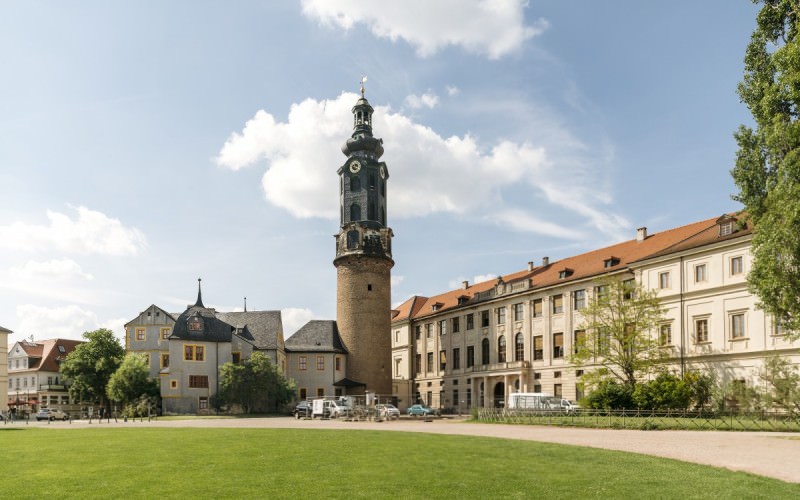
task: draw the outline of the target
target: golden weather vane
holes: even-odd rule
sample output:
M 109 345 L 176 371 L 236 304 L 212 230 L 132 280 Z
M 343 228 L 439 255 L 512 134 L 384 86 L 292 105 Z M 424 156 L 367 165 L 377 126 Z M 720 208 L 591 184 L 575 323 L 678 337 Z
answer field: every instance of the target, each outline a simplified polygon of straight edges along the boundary
M 364 84 L 367 80 L 367 76 L 366 75 L 362 75 L 360 81 L 360 91 L 362 95 L 362 97 L 364 97 L 365 91 Z

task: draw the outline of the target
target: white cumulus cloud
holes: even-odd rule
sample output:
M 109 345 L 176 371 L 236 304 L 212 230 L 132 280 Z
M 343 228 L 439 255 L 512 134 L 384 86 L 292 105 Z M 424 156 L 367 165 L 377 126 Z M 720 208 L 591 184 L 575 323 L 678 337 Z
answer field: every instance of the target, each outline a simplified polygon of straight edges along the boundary
M 112 218 L 100 212 L 81 207 L 70 207 L 75 212 L 73 216 L 49 210 L 46 213 L 50 224 L 40 225 L 17 222 L 0 227 L 0 247 L 28 251 L 55 251 L 85 254 L 96 254 L 121 256 L 128 255 L 135 255 L 146 246 L 146 239 L 143 233 L 137 229 L 125 227 L 118 219 Z
M 303 0 L 302 5 L 303 14 L 324 26 L 335 27 L 348 30 L 359 24 L 363 24 L 377 37 L 393 41 L 402 40 L 415 47 L 419 57 L 428 57 L 449 46 L 459 47 L 471 53 L 486 55 L 491 59 L 497 59 L 519 50 L 525 41 L 543 32 L 548 26 L 547 20 L 539 19 L 530 25 L 526 24 L 524 12 L 528 2 L 524 0 L 438 0 L 434 2 L 419 0 L 406 0 L 402 2 L 382 2 L 378 8 L 374 2 L 351 0 Z
M 624 219 L 605 213 L 611 199 L 605 188 L 583 164 L 556 163 L 544 145 L 500 139 L 487 150 L 471 135 L 443 137 L 435 131 L 388 107 L 376 105 L 373 117 L 375 135 L 384 139 L 385 155 L 390 174 L 389 219 L 415 217 L 446 212 L 484 223 L 501 225 L 510 229 L 575 240 L 585 235 L 572 223 L 561 226 L 546 213 L 554 208 L 579 217 L 604 233 L 617 236 Z M 343 93 L 335 99 L 321 100 L 308 99 L 292 106 L 285 122 L 260 109 L 244 126 L 241 132 L 234 132 L 223 145 L 216 159 L 220 166 L 236 170 L 264 162 L 266 169 L 262 179 L 263 191 L 268 201 L 300 218 L 319 217 L 334 219 L 338 217 L 338 183 L 335 171 L 346 159 L 341 155 L 338 165 L 333 154 L 351 133 L 351 108 L 359 96 L 353 93 Z
M 68 258 L 56 259 L 43 262 L 29 261 L 19 267 L 14 267 L 9 270 L 10 274 L 20 279 L 35 279 L 42 278 L 64 280 L 68 280 L 76 278 L 82 280 L 91 280 L 95 278 L 92 275 L 84 272 L 78 263 Z
M 429 92 L 419 96 L 413 94 L 406 97 L 405 101 L 406 105 L 413 109 L 419 109 L 424 107 L 431 109 L 437 105 L 439 101 L 439 96 Z
M 460 93 L 460 89 L 458 87 L 454 86 L 446 86 L 446 89 L 448 96 L 454 96 L 459 94 Z
M 33 335 L 35 339 L 62 338 L 81 340 L 83 332 L 96 330 L 100 326 L 97 317 L 93 312 L 85 310 L 76 305 L 70 305 L 50 308 L 29 304 L 17 305 L 16 312 L 19 322 L 15 334 L 20 337 L 29 337 Z
M 281 314 L 285 338 L 289 337 L 296 332 L 309 321 L 314 318 L 314 314 L 310 309 L 300 308 L 286 308 L 281 310 Z

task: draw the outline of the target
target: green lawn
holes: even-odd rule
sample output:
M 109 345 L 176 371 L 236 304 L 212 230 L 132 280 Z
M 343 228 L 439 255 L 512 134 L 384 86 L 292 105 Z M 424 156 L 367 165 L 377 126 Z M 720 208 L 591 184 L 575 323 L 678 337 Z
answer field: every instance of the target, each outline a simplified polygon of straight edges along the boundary
M 1 490 L 4 498 L 460 498 L 800 498 L 800 486 L 756 476 L 670 460 L 612 451 L 520 441 L 478 437 L 391 432 L 283 429 L 175 429 L 171 428 L 107 429 L 16 428 L 0 428 L 7 473 Z

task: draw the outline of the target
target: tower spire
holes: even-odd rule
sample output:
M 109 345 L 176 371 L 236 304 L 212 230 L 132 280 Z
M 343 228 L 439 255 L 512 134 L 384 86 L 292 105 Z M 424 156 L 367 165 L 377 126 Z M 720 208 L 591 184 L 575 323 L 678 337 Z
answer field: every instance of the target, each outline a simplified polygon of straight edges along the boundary
M 196 307 L 206 308 L 204 307 L 202 300 L 201 283 L 202 279 L 198 277 L 198 291 L 197 300 L 195 304 Z
M 244 297 L 244 312 L 247 312 L 247 299 L 248 298 Z

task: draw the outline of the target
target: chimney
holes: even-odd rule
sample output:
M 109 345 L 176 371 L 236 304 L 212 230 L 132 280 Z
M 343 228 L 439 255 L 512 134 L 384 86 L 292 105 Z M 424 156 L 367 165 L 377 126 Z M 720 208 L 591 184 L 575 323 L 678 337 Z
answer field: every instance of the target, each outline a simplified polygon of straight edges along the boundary
M 549 257 L 546 256 L 542 258 L 542 266 L 548 266 L 549 264 Z
M 647 228 L 645 227 L 641 227 L 637 229 L 637 235 L 636 240 L 639 242 L 644 241 L 647 237 Z
M 462 281 L 462 288 L 466 290 L 467 289 L 469 288 L 469 282 L 467 281 Z
M 529 261 L 528 264 L 528 271 L 533 271 L 534 267 L 534 263 L 531 261 Z

